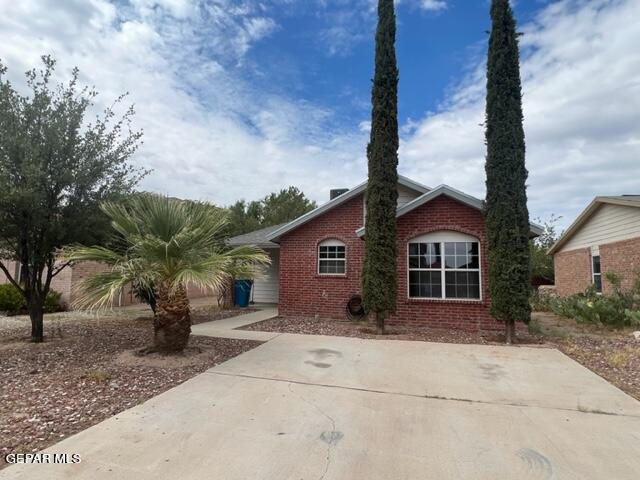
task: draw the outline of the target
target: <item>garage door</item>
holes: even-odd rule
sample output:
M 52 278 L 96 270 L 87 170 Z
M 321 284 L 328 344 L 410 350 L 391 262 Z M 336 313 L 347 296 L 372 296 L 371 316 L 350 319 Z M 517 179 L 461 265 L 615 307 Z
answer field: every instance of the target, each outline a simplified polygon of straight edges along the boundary
M 278 303 L 279 277 L 279 249 L 271 249 L 266 250 L 270 257 L 272 262 L 270 266 L 266 268 L 264 275 L 262 277 L 255 280 L 252 292 L 252 301 L 256 303 Z

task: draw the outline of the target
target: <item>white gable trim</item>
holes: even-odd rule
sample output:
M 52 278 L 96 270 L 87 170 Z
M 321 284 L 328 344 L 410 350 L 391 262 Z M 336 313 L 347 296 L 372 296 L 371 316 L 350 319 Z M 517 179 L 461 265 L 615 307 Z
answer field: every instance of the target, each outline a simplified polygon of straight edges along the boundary
M 365 181 L 352 189 L 309 212 L 299 217 L 275 231 L 268 236 L 268 240 L 276 242 L 283 235 L 306 223 L 314 218 L 351 199 L 362 193 L 366 190 L 367 182 Z M 398 183 L 421 194 L 430 191 L 429 187 L 427 187 L 399 174 L 398 179 Z

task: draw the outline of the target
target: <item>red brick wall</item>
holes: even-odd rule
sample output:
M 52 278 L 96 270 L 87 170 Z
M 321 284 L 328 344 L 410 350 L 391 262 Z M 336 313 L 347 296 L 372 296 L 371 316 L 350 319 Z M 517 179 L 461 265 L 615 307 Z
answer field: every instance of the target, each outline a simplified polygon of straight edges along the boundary
M 614 272 L 622 277 L 622 288 L 627 289 L 632 287 L 636 277 L 640 272 L 640 237 L 635 239 L 627 240 L 599 246 L 601 262 L 601 269 L 603 273 L 603 292 L 606 293 L 611 289 L 611 286 L 605 277 L 604 273 L 610 272 Z
M 450 327 L 472 330 L 501 328 L 501 324 L 492 319 L 488 312 L 489 302 L 485 279 L 486 265 L 484 247 L 485 241 L 484 222 L 481 212 L 447 197 L 439 197 L 398 219 L 398 291 L 397 312 L 389 318 L 389 324 L 399 324 L 417 326 Z M 335 208 L 284 236 L 281 240 L 279 309 L 282 315 L 296 315 L 344 318 L 346 302 L 351 295 L 360 292 L 360 277 L 364 247 L 364 241 L 354 233 L 363 223 L 363 197 L 359 196 Z M 483 288 L 482 301 L 448 300 L 409 300 L 407 295 L 406 244 L 411 238 L 437 230 L 452 230 L 472 235 L 480 239 L 481 245 L 481 281 Z M 317 244 L 326 238 L 337 238 L 347 245 L 347 275 L 342 277 L 325 277 L 317 274 Z
M 580 249 L 559 252 L 554 255 L 554 261 L 555 281 L 556 291 L 559 296 L 566 296 L 585 291 L 588 286 L 592 284 L 591 269 L 591 255 L 589 247 Z
M 487 269 L 485 249 L 485 232 L 483 214 L 476 209 L 458 202 L 448 197 L 441 196 L 398 218 L 398 294 L 396 314 L 390 319 L 390 323 L 398 323 L 414 326 L 425 325 L 439 327 L 451 327 L 469 330 L 484 330 L 501 329 L 502 325 L 492 318 L 489 312 L 489 298 L 487 288 L 486 273 Z M 409 299 L 407 293 L 407 241 L 423 234 L 439 230 L 450 230 L 472 235 L 480 240 L 480 247 L 482 300 Z
M 631 288 L 637 275 L 640 274 L 640 238 L 599 245 L 603 288 L 603 293 L 609 293 L 612 287 L 604 275 L 608 272 L 614 272 L 622 277 L 622 288 L 627 289 Z M 557 293 L 561 296 L 565 296 L 583 292 L 586 288 L 592 284 L 591 257 L 591 248 L 583 248 L 554 254 L 555 283 Z
M 321 316 L 331 318 L 344 318 L 346 302 L 352 294 L 360 293 L 360 278 L 364 243 L 354 232 L 363 225 L 363 196 L 359 195 L 282 237 L 280 244 L 280 269 L 279 312 L 283 315 Z M 346 244 L 347 271 L 345 276 L 327 276 L 318 274 L 317 255 L 317 245 L 325 239 L 337 239 Z

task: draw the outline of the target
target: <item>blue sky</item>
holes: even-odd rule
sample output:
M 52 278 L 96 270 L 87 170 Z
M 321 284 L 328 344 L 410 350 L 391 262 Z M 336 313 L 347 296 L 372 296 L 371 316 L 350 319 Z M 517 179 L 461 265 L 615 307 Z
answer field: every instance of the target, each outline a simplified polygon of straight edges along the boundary
M 328 106 L 337 113 L 336 119 L 348 126 L 370 115 L 370 80 L 372 76 L 375 20 L 375 15 L 362 15 L 362 3 L 344 1 L 310 6 L 305 4 L 289 5 L 274 9 L 276 20 L 279 26 L 269 38 L 269 42 L 260 42 L 247 55 L 248 71 L 256 67 L 265 77 L 256 76 L 256 81 L 265 81 L 264 87 L 296 92 L 302 98 Z M 431 10 L 421 8 L 419 2 L 401 3 L 397 8 L 398 25 L 397 52 L 400 72 L 399 111 L 401 123 L 424 116 L 426 112 L 436 110 L 445 99 L 447 91 L 461 81 L 470 65 L 485 55 L 487 32 L 490 26 L 487 3 L 482 1 L 458 1 L 450 1 L 446 8 Z M 544 4 L 530 1 L 518 4 L 517 13 L 525 22 Z
M 143 181 L 142 188 L 181 197 L 208 200 L 224 206 L 240 198 L 254 199 L 293 184 L 321 203 L 327 200 L 329 188 L 355 186 L 366 177 L 370 81 L 372 74 L 376 0 L 26 0 L 16 2 L 0 2 L 0 56 L 16 86 L 24 86 L 23 71 L 38 65 L 40 55 L 48 53 L 58 58 L 58 78 L 65 81 L 74 65 L 80 67 L 82 81 L 98 89 L 97 111 L 125 91 L 136 109 L 135 126 L 144 130 L 144 143 L 132 161 L 154 171 Z M 518 0 L 514 6 L 521 32 L 522 68 L 531 218 L 561 215 L 565 226 L 596 195 L 640 193 L 640 121 L 640 3 L 636 0 Z M 478 197 L 484 196 L 484 63 L 489 21 L 489 0 L 399 0 L 397 4 L 398 25 L 397 44 L 399 67 L 400 172 L 427 185 L 447 184 Z

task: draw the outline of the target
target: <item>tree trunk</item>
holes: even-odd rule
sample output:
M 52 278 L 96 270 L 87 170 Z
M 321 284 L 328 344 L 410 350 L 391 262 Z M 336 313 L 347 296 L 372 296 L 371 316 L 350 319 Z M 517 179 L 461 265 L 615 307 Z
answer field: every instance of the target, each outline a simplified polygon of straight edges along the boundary
M 43 328 L 43 315 L 44 311 L 42 303 L 37 299 L 33 299 L 29 302 L 28 309 L 32 327 L 31 332 L 31 341 L 35 343 L 40 343 L 44 341 Z
M 505 343 L 510 345 L 514 343 L 515 343 L 516 339 L 515 326 L 515 321 L 513 320 L 509 320 L 505 321 Z
M 172 291 L 169 285 L 163 282 L 158 286 L 156 312 L 154 316 L 154 350 L 164 354 L 177 353 L 182 352 L 188 343 L 191 330 L 191 326 L 189 302 L 187 295 L 186 290 L 182 284 L 179 285 Z
M 385 333 L 385 313 L 383 312 L 375 312 L 377 334 L 380 335 L 384 335 Z
M 225 282 L 223 296 L 223 305 L 222 305 L 224 309 L 230 309 L 234 307 L 234 283 L 235 279 L 233 277 L 229 277 Z

